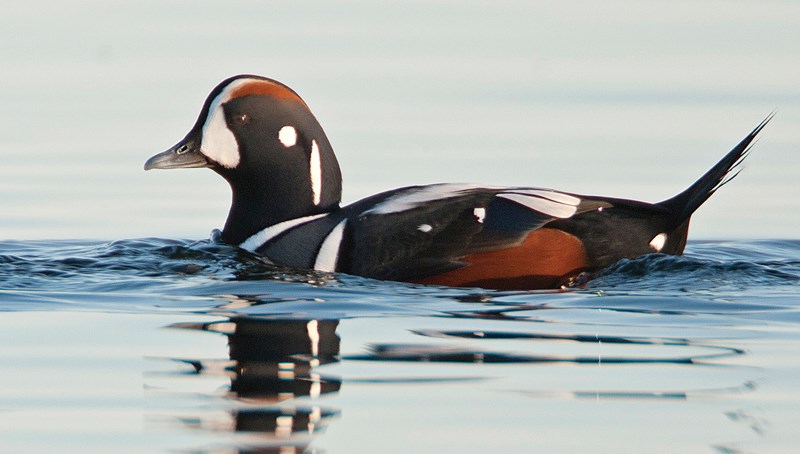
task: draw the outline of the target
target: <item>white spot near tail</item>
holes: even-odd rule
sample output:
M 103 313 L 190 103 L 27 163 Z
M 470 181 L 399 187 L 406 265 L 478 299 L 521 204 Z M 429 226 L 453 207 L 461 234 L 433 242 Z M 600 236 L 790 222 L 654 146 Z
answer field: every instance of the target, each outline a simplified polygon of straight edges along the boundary
M 297 133 L 294 127 L 288 125 L 283 127 L 279 130 L 278 137 L 279 141 L 287 148 L 295 145 L 297 141 Z
M 486 209 L 481 207 L 473 209 L 473 215 L 474 215 L 479 223 L 483 223 L 486 215 Z
M 338 259 L 339 250 L 343 237 L 343 235 L 347 220 L 345 219 L 335 226 L 322 243 L 313 268 L 320 271 L 331 272 L 335 272 Z
M 312 140 L 312 143 L 310 159 L 310 174 L 311 186 L 313 197 L 313 203 L 318 206 L 321 200 L 322 180 L 321 172 L 322 174 L 320 152 L 316 140 Z
M 659 233 L 650 241 L 649 246 L 656 252 L 660 252 L 665 245 L 667 238 L 667 233 Z
M 422 224 L 417 227 L 417 229 L 421 232 L 426 233 L 430 232 L 433 229 L 431 225 L 427 224 Z

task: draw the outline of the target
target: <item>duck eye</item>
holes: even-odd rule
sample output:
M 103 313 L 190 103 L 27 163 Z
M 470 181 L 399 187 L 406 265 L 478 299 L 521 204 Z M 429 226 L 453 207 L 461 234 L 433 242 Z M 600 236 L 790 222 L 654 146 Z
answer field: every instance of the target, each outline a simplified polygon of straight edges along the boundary
M 234 115 L 233 119 L 235 123 L 239 125 L 243 125 L 247 124 L 250 120 L 250 118 L 248 114 L 244 113 L 240 113 L 235 115 Z

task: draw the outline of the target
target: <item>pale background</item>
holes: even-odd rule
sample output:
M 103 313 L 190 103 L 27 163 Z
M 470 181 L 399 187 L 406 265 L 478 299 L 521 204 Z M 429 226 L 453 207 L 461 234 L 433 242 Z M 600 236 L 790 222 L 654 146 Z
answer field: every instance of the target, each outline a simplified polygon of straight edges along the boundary
M 419 2 L 304 2 L 225 1 L 221 2 L 104 1 L 74 2 L 16 2 L 3 8 L 0 24 L 0 239 L 68 238 L 115 239 L 135 237 L 202 238 L 225 221 L 230 196 L 226 184 L 208 169 L 143 172 L 143 161 L 181 139 L 194 122 L 207 93 L 221 80 L 236 73 L 255 73 L 279 79 L 297 90 L 318 116 L 339 155 L 345 178 L 345 200 L 349 202 L 382 190 L 410 184 L 452 181 L 549 187 L 573 192 L 659 201 L 687 187 L 774 109 L 779 111 L 749 160 L 744 174 L 713 197 L 694 218 L 691 238 L 797 238 L 800 212 L 800 2 L 791 1 Z

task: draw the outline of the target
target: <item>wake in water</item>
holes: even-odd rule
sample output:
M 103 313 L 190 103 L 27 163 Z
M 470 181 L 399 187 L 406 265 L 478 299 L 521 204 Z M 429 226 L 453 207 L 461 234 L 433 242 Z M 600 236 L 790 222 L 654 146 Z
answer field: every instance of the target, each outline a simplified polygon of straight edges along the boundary
M 27 303 L 45 304 L 49 301 L 78 305 L 111 303 L 135 297 L 171 296 L 184 298 L 175 300 L 173 307 L 193 306 L 188 297 L 195 297 L 201 306 L 210 302 L 201 300 L 223 294 L 248 295 L 272 295 L 276 298 L 312 299 L 353 292 L 375 299 L 444 297 L 465 300 L 486 296 L 558 294 L 562 292 L 501 292 L 485 290 L 433 287 L 378 281 L 351 276 L 283 268 L 269 263 L 257 256 L 214 240 L 194 241 L 155 239 L 139 239 L 109 242 L 61 241 L 0 242 L 0 296 L 5 310 L 11 310 L 15 301 L 24 310 Z M 594 294 L 598 292 L 666 294 L 702 293 L 718 296 L 796 294 L 800 278 L 800 240 L 770 240 L 769 241 L 699 242 L 690 243 L 686 257 L 654 254 L 631 260 L 623 260 L 603 272 L 582 289 L 573 289 L 569 292 Z M 99 303 L 97 294 L 104 295 Z

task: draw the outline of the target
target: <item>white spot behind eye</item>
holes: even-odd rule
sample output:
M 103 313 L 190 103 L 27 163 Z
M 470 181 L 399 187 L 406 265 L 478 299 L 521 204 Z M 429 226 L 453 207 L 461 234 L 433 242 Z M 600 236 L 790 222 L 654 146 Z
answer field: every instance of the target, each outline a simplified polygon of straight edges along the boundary
M 432 231 L 432 226 L 428 224 L 422 224 L 417 227 L 417 228 L 420 232 L 427 233 L 431 231 Z
M 286 147 L 290 147 L 295 145 L 297 141 L 297 134 L 295 128 L 287 125 L 283 127 L 279 130 L 278 137 L 279 141 Z
M 483 223 L 484 220 L 486 215 L 486 209 L 484 208 L 478 207 L 480 208 L 476 208 L 473 210 L 473 214 L 477 219 L 478 223 Z

